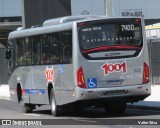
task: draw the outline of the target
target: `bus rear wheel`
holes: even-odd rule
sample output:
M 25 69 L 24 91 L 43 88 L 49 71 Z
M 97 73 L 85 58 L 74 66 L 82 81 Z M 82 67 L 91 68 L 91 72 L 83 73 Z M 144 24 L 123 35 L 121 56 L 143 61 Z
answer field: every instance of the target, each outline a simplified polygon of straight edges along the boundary
M 33 111 L 34 108 L 35 110 L 35 105 L 23 103 L 23 112 L 26 113 L 32 113 Z
M 59 116 L 59 110 L 58 112 L 59 107 L 57 106 L 55 97 L 54 93 L 54 89 L 52 88 L 51 90 L 50 97 L 51 111 L 51 112 L 54 117 Z

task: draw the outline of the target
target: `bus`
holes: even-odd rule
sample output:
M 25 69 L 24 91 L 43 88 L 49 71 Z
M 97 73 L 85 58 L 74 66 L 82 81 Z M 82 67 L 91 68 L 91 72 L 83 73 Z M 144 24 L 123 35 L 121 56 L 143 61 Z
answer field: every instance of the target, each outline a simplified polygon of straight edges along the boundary
M 27 29 L 23 29 L 11 32 L 8 38 L 8 47 L 6 51 L 6 57 L 9 61 L 9 82 L 11 101 L 22 103 L 24 113 L 32 112 L 37 106 L 46 105 L 51 105 L 51 112 L 53 116 L 58 116 L 61 111 L 68 105 L 73 108 L 72 111 L 91 106 L 98 107 L 104 107 L 107 113 L 124 113 L 128 102 L 129 103 L 137 102 L 144 99 L 151 94 L 151 88 L 149 64 L 148 49 L 146 39 L 143 19 L 136 17 L 129 18 L 98 16 L 69 16 L 65 17 L 46 20 L 41 27 L 34 27 Z

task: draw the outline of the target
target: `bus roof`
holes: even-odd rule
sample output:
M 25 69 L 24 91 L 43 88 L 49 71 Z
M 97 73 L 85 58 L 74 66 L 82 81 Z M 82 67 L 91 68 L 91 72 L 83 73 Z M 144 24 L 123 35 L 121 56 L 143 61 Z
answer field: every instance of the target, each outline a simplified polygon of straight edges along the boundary
M 46 26 L 38 27 L 34 27 L 27 29 L 23 29 L 11 32 L 9 35 L 8 39 L 10 39 L 24 37 L 38 35 L 40 35 L 46 33 L 50 33 L 59 31 L 68 30 L 72 28 L 72 24 L 74 24 L 70 22 L 70 23 L 63 24 L 59 25 Z
M 47 26 L 61 24 L 69 22 L 77 21 L 80 20 L 89 19 L 93 18 L 92 19 L 94 18 L 101 17 L 103 16 L 91 15 L 82 15 L 78 16 L 69 16 L 58 18 L 46 20 L 43 24 L 43 26 Z
M 69 16 L 58 18 L 51 19 L 44 21 L 43 26 L 37 27 L 32 27 L 28 29 L 19 29 L 10 33 L 8 39 L 10 39 L 24 37 L 36 35 L 40 35 L 46 33 L 50 33 L 60 31 L 72 29 L 72 26 L 75 21 L 82 21 L 86 22 L 85 21 L 101 19 L 122 18 L 127 18 L 125 17 L 109 17 L 105 16 L 91 15 L 82 15 L 78 16 Z M 133 18 L 137 18 L 137 17 L 131 17 Z M 138 17 L 138 19 L 139 18 L 141 17 Z
M 86 16 L 80 15 L 82 16 L 69 16 L 58 18 L 51 19 L 44 21 L 43 26 L 33 26 L 30 28 L 26 29 L 22 28 L 18 29 L 17 30 L 10 33 L 8 38 L 10 39 L 29 36 L 35 35 L 39 35 L 45 33 L 49 33 L 58 31 L 67 30 L 71 29 L 74 21 L 84 20 L 91 19 L 97 19 L 101 17 L 103 17 L 105 16 L 89 15 L 84 15 Z M 106 15 L 105 17 L 106 18 Z

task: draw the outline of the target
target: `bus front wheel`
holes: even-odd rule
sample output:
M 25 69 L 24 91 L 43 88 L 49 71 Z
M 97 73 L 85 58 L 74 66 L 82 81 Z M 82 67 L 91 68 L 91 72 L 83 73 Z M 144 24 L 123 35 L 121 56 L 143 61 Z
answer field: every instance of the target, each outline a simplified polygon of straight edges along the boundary
M 58 106 L 57 106 L 55 97 L 54 93 L 54 89 L 52 88 L 51 90 L 50 97 L 51 111 L 52 115 L 55 117 L 59 115 Z

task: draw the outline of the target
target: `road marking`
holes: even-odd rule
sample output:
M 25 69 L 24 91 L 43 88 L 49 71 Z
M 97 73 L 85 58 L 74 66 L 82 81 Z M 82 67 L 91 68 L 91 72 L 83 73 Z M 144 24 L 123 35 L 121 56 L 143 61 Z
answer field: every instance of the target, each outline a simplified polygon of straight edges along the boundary
M 87 120 L 83 119 L 72 119 L 74 120 L 83 122 L 96 123 L 96 121 Z
M 36 116 L 37 117 L 41 115 L 36 114 L 24 114 L 22 115 L 29 116 Z

